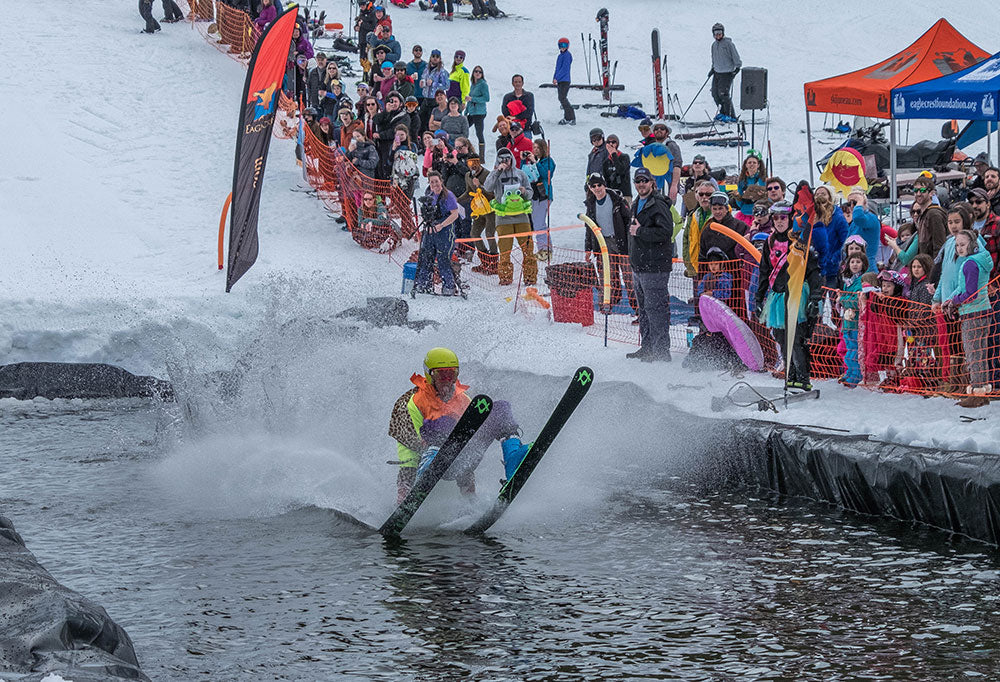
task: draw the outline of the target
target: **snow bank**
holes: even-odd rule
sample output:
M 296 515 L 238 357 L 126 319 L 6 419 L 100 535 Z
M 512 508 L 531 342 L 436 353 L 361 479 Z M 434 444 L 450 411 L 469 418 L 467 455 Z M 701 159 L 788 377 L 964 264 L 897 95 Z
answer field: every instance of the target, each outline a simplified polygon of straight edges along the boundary
M 245 70 L 213 49 L 187 24 L 164 25 L 162 33 L 142 36 L 135 6 L 70 3 L 60 9 L 60 19 L 39 28 L 32 6 L 13 5 L 0 29 L 0 54 L 6 64 L 23 64 L 25 45 L 45 56 L 46 68 L 32 71 L 30 80 L 0 75 L 3 117 L 9 132 L 0 155 L 0 238 L 0 364 L 25 360 L 108 362 L 137 373 L 176 377 L 189 371 L 231 369 L 255 331 L 275 320 L 323 319 L 372 295 L 393 295 L 401 274 L 386 258 L 362 251 L 329 219 L 318 201 L 289 190 L 301 182 L 290 141 L 274 140 L 263 191 L 260 260 L 229 296 L 224 293 L 224 276 L 214 265 L 219 209 L 230 188 L 235 121 Z M 707 74 L 711 24 L 724 21 L 746 64 L 768 67 L 774 166 L 787 181 L 807 174 L 801 83 L 872 63 L 911 42 L 938 17 L 939 3 L 917 0 L 898 16 L 890 7 L 850 1 L 833 13 L 804 11 L 800 3 L 783 0 L 764 7 L 743 3 L 665 6 L 657 0 L 633 0 L 612 6 L 610 50 L 626 89 L 620 98 L 652 104 L 648 29 L 658 24 L 670 68 L 670 86 L 686 107 Z M 579 364 L 591 364 L 601 380 L 633 381 L 659 400 L 707 416 L 711 396 L 723 394 L 734 380 L 683 371 L 678 362 L 665 366 L 634 365 L 623 358 L 629 347 L 605 347 L 574 325 L 558 325 L 512 313 L 511 301 L 475 290 L 470 301 L 417 299 L 412 317 L 441 320 L 441 330 L 383 332 L 367 349 L 372 362 L 393 355 L 414 369 L 427 346 L 444 343 L 490 367 L 566 376 Z M 597 3 L 503 0 L 505 10 L 527 18 L 497 22 L 438 22 L 416 9 L 393 9 L 394 27 L 407 55 L 414 41 L 449 54 L 460 47 L 469 53 L 468 65 L 482 64 L 492 90 L 491 118 L 514 70 L 525 75 L 529 87 L 551 80 L 558 36 L 571 37 L 576 81 L 586 78 L 578 33 L 596 32 Z M 998 452 L 998 430 L 987 421 L 961 425 L 951 401 L 850 391 L 824 381 L 822 400 L 767 419 L 840 428 L 894 442 Z M 628 141 L 636 137 L 634 122 L 600 118 L 596 110 L 580 110 L 577 127 L 555 126 L 560 114 L 554 91 L 534 89 L 556 163 L 554 223 L 576 222 L 590 126 L 600 126 Z M 996 49 L 988 24 L 968 18 L 989 15 L 993 5 L 978 0 L 948 20 L 987 50 Z M 710 148 L 705 152 L 713 166 L 736 165 L 737 152 Z M 347 2 L 324 4 L 329 20 L 346 20 Z M 583 235 L 567 230 L 554 234 L 557 245 L 578 246 Z M 378 405 L 367 418 L 380 435 L 385 405 Z M 911 141 L 939 126 L 913 123 Z M 599 101 L 599 94 L 573 91 L 574 102 Z M 713 107 L 706 91 L 691 110 L 697 112 Z M 687 159 L 696 149 L 680 144 Z

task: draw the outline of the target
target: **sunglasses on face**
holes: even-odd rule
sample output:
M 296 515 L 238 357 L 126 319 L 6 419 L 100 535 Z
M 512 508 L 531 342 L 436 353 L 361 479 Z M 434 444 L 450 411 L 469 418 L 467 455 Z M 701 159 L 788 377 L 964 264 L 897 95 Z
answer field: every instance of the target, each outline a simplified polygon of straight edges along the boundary
M 616 146 L 618 146 L 618 142 L 617 141 L 610 140 L 606 143 L 609 145 Z
M 374 201 L 374 197 L 370 196 L 366 196 L 362 199 L 364 199 L 364 201 Z
M 635 178 L 634 181 L 635 184 L 648 184 L 652 182 L 652 180 L 645 178 Z
M 765 189 L 768 191 L 781 191 L 781 187 L 777 185 L 771 185 L 773 186 L 769 186 Z
M 768 212 L 766 208 L 757 208 L 759 209 L 754 209 L 753 214 L 753 216 L 758 217 L 762 217 L 766 216 Z
M 367 102 L 366 107 L 375 107 L 378 105 L 375 103 L 368 103 Z
M 922 194 L 927 193 L 931 191 L 931 189 L 926 187 L 920 187 L 922 188 L 917 188 L 913 191 L 917 194 Z
M 711 197 L 711 196 L 713 192 L 697 192 L 696 195 L 700 197 Z

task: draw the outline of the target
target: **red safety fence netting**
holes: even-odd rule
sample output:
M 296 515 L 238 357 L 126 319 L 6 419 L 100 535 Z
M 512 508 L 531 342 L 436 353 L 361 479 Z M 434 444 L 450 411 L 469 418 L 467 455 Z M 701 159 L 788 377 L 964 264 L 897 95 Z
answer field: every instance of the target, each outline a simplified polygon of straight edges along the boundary
M 972 389 L 986 396 L 1000 397 L 1000 317 L 993 308 L 1000 308 L 1000 299 L 980 291 L 972 305 L 939 307 L 874 291 L 848 292 L 824 289 L 822 312 L 812 329 L 808 345 L 813 379 L 831 379 L 885 391 L 954 396 L 965 395 Z M 536 256 L 534 238 L 520 234 L 485 237 L 477 244 L 459 243 L 452 261 L 464 287 L 493 293 L 499 301 L 511 302 L 513 311 L 530 316 L 543 314 L 556 322 L 580 323 L 589 333 L 622 343 L 639 344 L 638 307 L 627 256 L 609 254 L 610 301 L 603 300 L 603 261 L 600 254 L 556 246 L 544 252 L 544 260 Z M 362 174 L 345 156 L 337 144 L 323 142 L 310 127 L 302 127 L 299 159 L 306 179 L 329 210 L 344 217 L 354 240 L 366 249 L 387 254 L 400 267 L 418 260 L 419 226 L 412 199 L 398 185 Z M 771 334 L 753 315 L 757 266 L 751 259 L 706 264 L 694 279 L 685 276 L 682 264 L 676 260 L 670 278 L 672 348 L 684 351 L 701 329 L 698 324 L 698 297 L 706 292 L 723 301 L 747 324 L 762 347 L 766 366 L 777 371 L 783 363 Z M 218 0 L 190 0 L 190 19 L 209 43 L 245 64 L 260 34 L 249 15 Z M 280 95 L 274 135 L 289 139 L 300 136 L 298 105 L 285 93 Z M 365 203 L 366 195 L 378 201 Z

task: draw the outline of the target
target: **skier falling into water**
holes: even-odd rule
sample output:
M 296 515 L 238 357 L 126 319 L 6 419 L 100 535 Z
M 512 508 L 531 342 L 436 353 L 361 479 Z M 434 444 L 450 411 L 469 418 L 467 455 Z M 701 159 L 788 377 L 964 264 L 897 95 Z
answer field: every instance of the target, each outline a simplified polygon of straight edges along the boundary
M 401 503 L 422 471 L 427 467 L 469 404 L 468 386 L 458 382 L 459 362 L 457 355 L 447 348 L 431 348 L 424 358 L 424 375 L 414 373 L 410 379 L 414 387 L 398 398 L 393 407 L 389 425 L 389 435 L 396 441 L 400 468 L 397 479 L 397 503 Z M 455 480 L 462 494 L 469 497 L 475 494 L 475 471 L 492 441 L 500 441 L 506 475 L 508 479 L 521 463 L 531 444 L 521 444 L 520 430 L 507 401 L 495 401 L 491 414 L 444 476 L 445 480 Z
M 725 30 L 723 24 L 717 22 L 712 28 L 714 40 L 711 49 L 712 67 L 708 75 L 713 78 L 712 87 L 712 96 L 719 109 L 716 119 L 723 122 L 732 122 L 737 119 L 732 100 L 731 92 L 733 80 L 741 68 L 742 64 L 739 54 L 731 38 L 725 36 Z

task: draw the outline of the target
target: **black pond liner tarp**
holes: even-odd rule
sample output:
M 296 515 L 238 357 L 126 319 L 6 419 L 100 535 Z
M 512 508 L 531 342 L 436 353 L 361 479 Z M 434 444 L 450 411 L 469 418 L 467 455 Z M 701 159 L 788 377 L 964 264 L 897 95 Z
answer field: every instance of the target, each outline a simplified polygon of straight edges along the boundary
M 803 497 L 836 505 L 847 510 L 922 524 L 1000 546 L 1000 455 L 917 447 L 874 441 L 865 436 L 828 434 L 806 428 L 752 420 L 733 422 L 732 428 L 716 450 L 715 472 L 728 482 L 760 486 L 782 495 Z
M 140 669 L 132 642 L 126 632 L 110 618 L 105 609 L 59 583 L 39 564 L 9 520 L 0 515 L 0 679 L 38 682 L 52 672 L 74 682 L 94 682 L 110 680 L 149 680 Z

